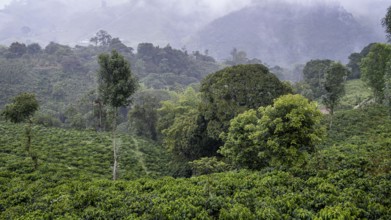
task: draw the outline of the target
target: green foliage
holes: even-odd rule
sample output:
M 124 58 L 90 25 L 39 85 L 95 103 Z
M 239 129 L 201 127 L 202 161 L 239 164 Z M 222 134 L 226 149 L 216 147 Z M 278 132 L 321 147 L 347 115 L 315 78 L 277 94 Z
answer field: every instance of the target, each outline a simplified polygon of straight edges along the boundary
M 231 121 L 230 127 L 228 133 L 222 137 L 226 144 L 220 149 L 220 153 L 226 157 L 234 164 L 240 167 L 255 169 L 260 169 L 265 166 L 281 167 L 302 166 L 306 163 L 309 153 L 314 152 L 316 146 L 322 139 L 324 132 L 320 125 L 320 121 L 322 116 L 316 104 L 299 95 L 285 95 L 275 100 L 273 105 L 265 107 L 260 107 L 257 111 L 250 110 L 238 116 Z
M 209 75 L 202 81 L 201 88 L 201 115 L 208 121 L 207 129 L 208 135 L 218 141 L 220 133 L 228 130 L 230 120 L 239 114 L 249 109 L 271 104 L 274 99 L 282 95 L 290 92 L 290 89 L 280 82 L 277 77 L 272 74 L 265 66 L 258 64 L 251 64 L 247 65 L 240 65 L 226 68 L 213 74 Z
M 41 52 L 42 52 L 42 50 L 41 46 L 37 43 L 34 43 L 27 45 L 27 53 L 33 55 L 37 54 Z
M 315 99 L 316 99 L 322 96 L 325 92 L 324 86 L 325 80 L 325 75 L 327 71 L 327 70 L 333 62 L 334 61 L 328 60 L 312 60 L 308 62 L 307 62 L 303 70 L 303 72 L 304 82 L 307 83 L 312 91 L 312 96 L 306 98 Z
M 94 104 L 98 95 L 90 93 L 97 88 L 96 73 L 99 68 L 96 58 L 100 53 L 107 53 L 114 49 L 121 53 L 126 61 L 132 64 L 132 71 L 146 87 L 179 90 L 192 83 L 196 83 L 207 74 L 217 70 L 221 67 L 213 58 L 199 53 L 189 54 L 185 51 L 174 49 L 170 47 L 164 48 L 151 46 L 156 49 L 151 55 L 151 59 L 144 59 L 142 55 L 133 54 L 132 48 L 125 45 L 117 38 L 113 38 L 108 46 L 78 46 L 72 47 L 52 42 L 42 49 L 38 43 L 27 44 L 27 52 L 19 57 L 8 59 L 9 47 L 0 47 L 0 108 L 4 107 L 6 101 L 24 91 L 35 93 L 41 105 L 42 113 L 57 119 L 63 127 L 69 127 L 73 124 L 83 128 L 102 130 L 104 128 L 108 129 L 111 127 L 98 122 L 96 115 L 98 106 Z M 67 110 L 71 108 L 75 108 L 80 115 L 67 115 Z M 126 119 L 126 112 L 130 109 L 126 109 L 119 119 L 119 123 L 124 123 Z M 154 59 L 157 63 L 157 67 L 153 69 L 146 68 Z M 86 123 L 70 123 L 70 121 L 83 121 Z M 104 123 L 104 113 L 102 115 Z
M 142 146 L 145 165 L 150 176 L 167 174 L 159 172 L 168 169 L 164 166 L 169 162 L 161 159 L 164 154 L 159 147 L 142 140 L 121 136 L 123 153 L 120 165 L 123 180 L 113 182 L 109 180 L 110 158 L 110 138 L 108 134 L 92 132 L 36 127 L 37 138 L 34 143 L 39 149 L 41 166 L 34 172 L 29 160 L 24 160 L 23 149 L 20 148 L 23 126 L 7 123 L 0 123 L 0 219 L 39 219 L 43 218 L 62 219 L 208 219 L 333 219 L 337 218 L 368 219 L 387 219 L 391 218 L 390 145 L 391 120 L 387 117 L 387 109 L 383 106 L 371 106 L 363 109 L 335 112 L 334 128 L 329 134 L 327 144 L 316 153 L 311 155 L 308 165 L 300 169 L 288 168 L 285 172 L 267 169 L 255 172 L 246 171 L 228 172 L 199 176 L 185 179 L 168 177 L 155 179 L 145 178 L 135 179 L 145 174 L 141 160 L 135 157 L 138 147 Z M 218 164 L 214 158 L 199 160 L 208 165 Z
M 161 132 L 175 124 L 176 116 L 193 115 L 193 113 L 198 111 L 198 107 L 200 100 L 199 93 L 189 86 L 184 92 L 180 93 L 171 92 L 171 99 L 162 102 L 162 106 L 159 110 L 159 115 L 158 128 Z
M 123 56 L 119 54 L 116 50 L 112 50 L 111 56 L 107 54 L 103 54 L 99 55 L 98 62 L 100 64 L 100 68 L 98 72 L 98 90 L 99 96 L 102 100 L 104 104 L 109 106 L 113 108 L 113 114 L 112 121 L 113 125 L 112 130 L 113 152 L 114 156 L 113 175 L 113 180 L 116 180 L 117 176 L 117 167 L 118 151 L 116 143 L 116 136 L 115 136 L 117 121 L 118 108 L 128 105 L 130 102 L 130 96 L 133 95 L 138 87 L 137 79 L 131 74 L 130 66 Z
M 214 174 L 210 176 L 202 176 L 189 179 L 175 179 L 168 177 L 155 180 L 145 178 L 134 181 L 119 181 L 115 182 L 104 180 L 79 181 L 75 180 L 56 184 L 38 180 L 34 181 L 27 179 L 6 183 L 7 189 L 0 197 L 3 210 L 0 214 L 0 218 L 65 218 L 120 219 L 124 218 L 135 219 L 276 219 L 288 218 L 305 219 L 333 219 L 337 218 L 370 219 L 387 219 L 390 215 L 389 201 L 383 193 L 391 186 L 385 177 L 358 177 L 355 172 L 340 171 L 334 174 L 319 175 L 308 178 L 302 178 L 296 177 L 286 172 L 273 171 L 266 173 L 255 173 L 247 172 Z M 8 180 L 8 175 L 2 173 L 2 178 Z
M 142 72 L 142 76 L 150 78 L 154 76 L 154 80 L 147 84 L 154 88 L 163 88 L 162 85 L 169 85 L 173 81 L 182 85 L 187 85 L 196 81 L 198 81 L 208 74 L 216 71 L 220 68 L 213 58 L 196 52 L 194 54 L 190 55 L 185 51 L 174 49 L 169 45 L 163 48 L 160 48 L 150 43 L 140 43 L 137 48 L 137 58 L 138 60 L 135 66 Z M 175 79 L 174 77 L 168 78 L 173 75 L 180 79 Z M 146 80 L 150 81 L 151 79 Z
M 311 163 L 311 166 L 318 166 L 323 169 L 333 172 L 344 169 L 353 169 L 361 173 L 369 173 L 372 175 L 381 175 L 390 172 L 390 163 L 391 153 L 390 148 L 391 139 L 388 134 L 391 132 L 391 119 L 387 117 L 388 113 L 387 107 L 383 106 L 376 105 L 372 106 L 365 106 L 359 109 L 342 111 L 337 111 L 334 117 L 333 124 L 333 130 L 328 131 L 328 137 L 325 142 L 328 147 L 323 147 Z
M 27 48 L 25 44 L 17 42 L 13 42 L 8 49 L 8 52 L 6 56 L 8 58 L 19 58 L 23 56 L 27 51 Z
M 359 53 L 351 53 L 353 54 L 349 55 L 349 63 L 347 65 L 348 68 L 350 69 L 351 73 L 348 77 L 350 79 L 356 79 L 360 78 L 361 72 L 360 73 L 360 68 L 359 64 L 362 58 L 361 54 Z
M 215 154 L 218 146 L 214 141 L 209 138 L 206 133 L 206 124 L 199 112 L 198 107 L 200 103 L 200 94 L 190 87 L 182 93 L 173 95 L 175 96 L 172 100 L 162 102 L 162 106 L 159 110 L 159 116 L 158 127 L 162 134 L 164 143 L 168 150 L 178 157 L 178 159 L 193 160 L 200 158 L 200 157 L 211 156 Z
M 362 73 L 362 78 L 372 89 L 376 100 L 379 104 L 384 101 L 385 76 L 386 72 L 387 64 L 391 59 L 391 45 L 378 43 L 373 45 L 370 50 L 370 51 L 366 57 L 362 59 L 360 68 Z
M 229 60 L 225 61 L 225 64 L 233 66 L 235 65 L 246 64 L 262 64 L 262 61 L 258 59 L 255 58 L 251 60 L 248 58 L 247 57 L 247 53 L 244 51 L 239 51 L 235 48 L 234 47 L 230 53 L 231 57 Z
M 386 67 L 386 71 L 384 75 L 384 85 L 385 83 L 384 93 L 385 103 L 389 110 L 389 115 L 391 118 L 391 57 L 390 55 L 390 60 L 387 62 Z
M 155 73 L 151 73 L 147 75 L 141 80 L 141 83 L 145 84 L 146 87 L 156 89 L 180 90 L 193 83 L 197 83 L 200 81 L 196 78 L 187 76 L 179 75 L 177 75 L 173 73 L 163 73 L 159 74 Z
M 113 107 L 118 107 L 127 105 L 130 101 L 129 98 L 136 90 L 138 86 L 137 81 L 131 72 L 130 66 L 123 56 L 118 53 L 117 51 L 113 50 L 110 55 L 108 54 L 101 54 L 98 61 L 100 66 L 98 73 L 98 82 L 99 86 L 98 88 L 101 99 L 102 98 L 103 102 Z
M 255 144 L 259 144 L 266 150 L 265 154 L 257 154 L 262 158 L 269 158 L 269 164 L 273 166 L 282 166 L 289 167 L 293 165 L 301 165 L 305 163 L 309 152 L 314 152 L 316 145 L 322 141 L 324 132 L 320 124 L 322 115 L 318 109 L 316 103 L 310 102 L 305 98 L 299 95 L 285 95 L 275 100 L 273 106 L 261 107 L 259 110 L 260 119 L 255 132 L 250 136 L 255 139 Z
M 107 46 L 110 45 L 111 41 L 112 41 L 112 37 L 107 31 L 101 30 L 97 32 L 95 36 L 90 39 L 90 42 L 94 43 L 97 47 L 97 45 L 103 46 Z
M 337 109 L 352 109 L 359 106 L 364 103 L 365 103 L 365 101 L 370 99 L 372 95 L 370 88 L 360 79 L 355 79 L 357 80 L 350 80 L 346 81 L 345 86 L 345 95 L 341 97 L 340 103 L 337 107 Z
M 385 29 L 386 34 L 387 33 L 386 37 L 387 36 L 389 42 L 391 42 L 391 5 L 389 8 L 388 6 L 387 12 L 385 16 L 382 20 L 382 24 Z
M 326 70 L 325 76 L 325 80 L 324 85 L 325 93 L 322 97 L 322 103 L 330 110 L 330 114 L 334 113 L 335 108 L 344 94 L 345 94 L 345 82 L 346 78 L 349 73 L 349 72 L 342 64 L 338 63 L 332 63 L 330 67 Z
M 161 106 L 160 102 L 168 100 L 170 97 L 170 93 L 165 90 L 153 90 L 147 89 L 138 92 L 134 96 L 134 104 L 128 114 L 130 129 L 133 132 L 137 135 L 146 137 L 156 141 L 159 137 L 159 133 L 157 129 L 158 117 L 158 110 Z
M 203 157 L 203 158 L 189 162 L 190 165 L 192 169 L 193 173 L 194 176 L 199 175 L 211 174 L 212 173 L 228 171 L 230 166 L 222 161 L 220 161 L 215 157 Z
M 18 123 L 22 122 L 28 119 L 38 110 L 39 106 L 39 105 L 35 97 L 35 94 L 31 93 L 22 93 L 12 99 L 12 103 L 5 106 L 5 108 L 2 112 L 1 115 L 3 115 L 6 119 L 12 121 L 10 122 Z
M 20 178 L 30 178 L 46 180 L 50 183 L 65 182 L 72 179 L 77 180 L 94 178 L 105 179 L 110 179 L 110 173 L 112 156 L 110 154 L 111 138 L 109 133 L 103 132 L 68 130 L 57 128 L 49 128 L 35 125 L 33 128 L 34 139 L 32 141 L 34 148 L 38 155 L 40 166 L 36 172 L 32 173 L 32 161 L 25 159 L 24 147 L 25 139 L 25 127 L 21 125 L 2 122 L 0 124 L 0 173 L 5 172 L 14 175 L 21 175 Z M 162 147 L 155 144 L 150 141 L 124 135 L 118 135 L 119 151 L 121 154 L 119 158 L 119 176 L 124 179 L 128 180 L 148 175 L 151 176 L 160 176 L 168 174 L 167 162 L 169 158 Z
M 360 64 L 361 60 L 369 53 L 371 46 L 375 44 L 376 43 L 371 43 L 362 49 L 360 53 L 352 53 L 349 57 L 349 62 L 346 66 L 348 67 L 351 72 L 352 73 L 348 75 L 348 79 L 359 79 L 361 75 Z
M 255 144 L 252 135 L 256 130 L 256 126 L 260 117 L 256 110 L 250 109 L 232 119 L 227 134 L 222 134 L 223 141 L 225 142 L 224 146 L 218 151 L 227 158 L 231 163 L 240 168 L 258 169 L 267 166 L 267 161 L 257 155 L 264 150 L 261 145 Z

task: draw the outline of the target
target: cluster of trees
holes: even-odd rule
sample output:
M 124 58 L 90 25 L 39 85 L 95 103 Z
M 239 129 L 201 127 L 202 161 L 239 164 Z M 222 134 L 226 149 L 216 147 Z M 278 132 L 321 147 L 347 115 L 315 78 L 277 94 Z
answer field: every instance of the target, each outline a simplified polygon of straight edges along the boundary
M 35 43 L 28 45 L 16 42 L 7 47 L 0 47 L 0 73 L 1 77 L 0 84 L 0 108 L 4 107 L 8 100 L 23 91 L 35 93 L 42 106 L 37 116 L 42 124 L 83 129 L 89 128 L 110 130 L 112 123 L 107 115 L 109 110 L 97 102 L 98 94 L 96 87 L 96 73 L 99 67 L 96 60 L 100 53 L 108 53 L 115 50 L 123 56 L 126 61 L 130 63 L 134 74 L 144 86 L 143 88 L 178 90 L 183 88 L 192 83 L 196 83 L 206 75 L 221 68 L 219 64 L 210 56 L 202 54 L 196 51 L 189 55 L 186 50 L 176 50 L 168 46 L 161 48 L 150 43 L 140 43 L 136 51 L 122 43 L 120 39 L 113 37 L 105 31 L 101 30 L 90 41 L 95 45 L 71 47 L 52 42 L 45 47 Z M 119 123 L 126 122 L 128 109 L 120 108 Z
M 295 86 L 296 91 L 310 99 L 315 100 L 320 100 L 330 112 L 330 114 L 333 114 L 338 104 L 340 99 L 344 94 L 344 85 L 347 80 L 359 78 L 365 82 L 367 86 L 371 88 L 375 102 L 382 104 L 386 104 L 389 103 L 390 91 L 390 74 L 391 48 L 389 44 L 379 43 L 372 43 L 367 46 L 359 53 L 353 53 L 350 57 L 350 63 L 346 66 L 330 60 L 312 60 L 306 63 L 303 70 L 303 81 L 296 83 Z
M 163 102 L 161 108 L 157 110 L 159 114 L 158 125 L 158 130 L 163 134 L 163 142 L 171 153 L 177 156 L 177 161 L 192 161 L 193 165 L 197 163 L 197 159 L 204 160 L 206 164 L 210 162 L 203 157 L 210 157 L 211 162 L 215 160 L 214 156 L 221 158 L 222 155 L 218 152 L 220 147 L 223 146 L 226 140 L 223 137 L 225 133 L 229 132 L 230 126 L 230 121 L 245 111 L 272 104 L 274 99 L 280 96 L 291 92 L 291 86 L 281 82 L 276 76 L 269 72 L 268 68 L 261 64 L 248 64 L 229 67 L 209 75 L 202 81 L 198 92 L 192 88 L 189 88 L 181 94 L 177 94 L 175 98 Z
M 94 103 L 91 116 L 97 123 L 99 130 L 112 130 L 114 161 L 112 177 L 116 180 L 117 152 L 115 131 L 118 125 L 125 121 L 128 114 L 130 128 L 134 133 L 163 143 L 180 165 L 179 176 L 191 174 L 188 162 L 199 165 L 198 159 L 213 164 L 216 156 L 235 167 L 257 169 L 266 166 L 283 167 L 306 163 L 307 154 L 313 152 L 316 145 L 322 138 L 322 130 L 319 126 L 320 114 L 313 103 L 309 103 L 302 96 L 281 96 L 293 92 L 289 83 L 282 82 L 262 64 L 250 64 L 228 67 L 209 75 L 202 80 L 200 86 L 189 87 L 182 92 L 144 89 L 135 96 L 137 100 L 132 108 L 127 107 L 138 86 L 136 78 L 131 73 L 130 66 L 124 55 L 123 57 L 114 49 L 111 55 L 103 53 L 98 58 L 100 68 L 98 70 L 98 89 L 85 99 Z M 350 71 L 340 63 L 329 60 L 312 60 L 305 65 L 303 70 L 304 82 L 298 87 L 300 92 L 311 99 L 320 99 L 332 116 L 345 90 L 344 85 Z M 386 74 L 390 51 L 387 44 L 373 44 L 360 63 L 362 77 L 374 90 L 380 103 L 385 99 L 387 92 Z M 181 53 L 170 48 L 163 48 L 164 53 L 159 53 L 160 49 L 150 44 L 140 44 L 138 55 L 152 63 L 167 55 L 172 51 Z M 68 113 L 75 126 L 87 126 L 82 123 L 78 123 L 82 117 L 76 108 Z M 97 44 L 107 47 L 114 40 L 107 36 L 105 40 L 97 40 Z M 376 92 L 376 85 L 370 82 L 380 84 L 378 94 Z M 376 71 L 377 76 L 369 71 Z M 161 54 L 154 57 L 150 54 Z M 87 112 L 92 110 L 87 107 Z

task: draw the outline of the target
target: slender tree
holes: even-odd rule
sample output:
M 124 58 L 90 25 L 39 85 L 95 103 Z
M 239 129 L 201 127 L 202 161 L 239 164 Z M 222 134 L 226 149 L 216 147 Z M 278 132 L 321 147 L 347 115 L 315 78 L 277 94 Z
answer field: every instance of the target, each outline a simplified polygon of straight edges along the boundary
M 391 116 L 391 60 L 387 62 L 386 67 L 386 72 L 384 76 L 385 86 L 384 90 L 385 102 L 385 103 L 388 108 L 390 118 Z
M 388 6 L 387 12 L 385 16 L 382 20 L 382 23 L 383 27 L 387 30 L 385 30 L 387 34 L 388 35 L 386 35 L 389 42 L 391 42 L 391 5 L 389 8 Z
M 130 102 L 130 98 L 135 92 L 138 86 L 137 80 L 136 79 L 131 72 L 130 66 L 128 62 L 117 51 L 113 50 L 111 54 L 103 54 L 99 55 L 98 61 L 100 68 L 98 71 L 98 89 L 99 95 L 104 104 L 110 106 L 113 110 L 112 130 L 113 152 L 114 161 L 113 168 L 113 180 L 117 179 L 118 172 L 117 169 L 118 163 L 118 159 L 116 141 L 116 129 L 118 109 L 119 107 L 128 105 Z
M 330 112 L 331 117 L 333 116 L 335 108 L 338 104 L 341 98 L 345 93 L 345 82 L 346 78 L 349 74 L 349 72 L 347 68 L 340 63 L 334 63 L 326 70 L 325 77 L 324 87 L 325 93 L 322 97 L 322 102 Z M 331 129 L 332 122 L 332 118 L 331 118 L 330 122 L 330 127 Z
M 112 37 L 108 32 L 104 30 L 101 30 L 97 32 L 95 36 L 90 39 L 90 43 L 91 42 L 95 44 L 95 46 L 101 45 L 99 46 L 109 46 L 113 38 Z
M 303 74 L 304 82 L 309 85 L 310 91 L 307 92 L 308 96 L 307 98 L 314 99 L 320 98 L 323 94 L 325 94 L 324 88 L 325 76 L 326 71 L 334 61 L 326 59 L 324 60 L 312 60 L 306 63 L 306 64 L 303 70 Z
M 9 120 L 14 123 L 21 123 L 26 121 L 28 122 L 25 129 L 26 137 L 26 143 L 25 147 L 28 154 L 31 158 L 34 163 L 34 168 L 37 169 L 38 165 L 38 159 L 36 153 L 32 152 L 31 148 L 32 134 L 32 117 L 34 113 L 38 110 L 39 106 L 34 93 L 22 93 L 12 99 L 12 103 L 6 105 L 4 109 L 1 114 L 5 117 L 6 120 Z

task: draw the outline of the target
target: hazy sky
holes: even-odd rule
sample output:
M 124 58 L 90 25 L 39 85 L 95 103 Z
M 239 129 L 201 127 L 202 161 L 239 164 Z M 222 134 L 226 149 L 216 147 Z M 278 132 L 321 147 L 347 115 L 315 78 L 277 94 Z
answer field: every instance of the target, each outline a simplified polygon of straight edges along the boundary
M 234 10 L 246 6 L 252 2 L 273 1 L 277 0 L 105 0 L 107 3 L 107 5 L 111 5 L 131 1 L 147 1 L 153 2 L 153 1 L 169 5 L 175 5 L 181 9 L 185 12 L 191 11 L 195 9 L 206 9 L 211 12 L 218 16 Z M 371 14 L 377 19 L 385 14 L 386 10 L 391 4 L 391 0 L 285 0 L 283 1 L 295 2 L 299 2 L 305 4 L 310 4 L 316 2 L 337 2 L 339 3 L 350 12 L 354 13 L 356 15 L 366 15 Z M 90 4 L 96 1 L 95 5 L 99 5 L 103 0 L 63 0 L 72 4 L 84 2 L 88 2 Z M 0 0 L 0 9 L 2 9 L 5 5 L 9 4 L 12 0 Z
M 190 0 L 161 0 L 164 2 L 174 2 L 178 4 L 185 5 L 191 2 L 197 2 L 198 5 L 208 6 L 209 7 L 219 13 L 222 10 L 231 10 L 235 8 L 243 6 L 253 1 L 256 2 L 267 1 L 269 0 L 198 0 L 194 1 Z M 316 2 L 338 2 L 342 4 L 345 8 L 353 10 L 360 13 L 365 13 L 369 11 L 371 7 L 379 5 L 391 5 L 390 0 L 285 0 L 292 2 L 301 2 L 306 4 Z M 130 0 L 106 0 L 107 4 L 113 4 L 117 3 L 126 2 Z M 0 8 L 3 8 L 7 4 L 8 4 L 13 0 L 0 0 Z M 88 0 L 88 2 L 95 2 L 99 3 L 103 0 Z M 194 5 L 190 3 L 189 5 Z M 78 1 L 84 1 L 80 0 Z
M 7 4 L 13 0 L 0 0 L 0 9 L 1 9 Z

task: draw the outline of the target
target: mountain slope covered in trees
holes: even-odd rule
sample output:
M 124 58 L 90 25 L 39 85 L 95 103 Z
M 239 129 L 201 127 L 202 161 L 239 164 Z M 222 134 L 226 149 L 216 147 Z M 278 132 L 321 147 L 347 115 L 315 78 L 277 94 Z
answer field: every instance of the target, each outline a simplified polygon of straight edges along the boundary
M 381 41 L 385 38 L 376 35 L 371 27 L 364 26 L 357 21 L 353 15 L 340 6 L 329 4 L 320 4 L 304 5 L 296 3 L 276 2 L 269 1 L 265 3 L 259 3 L 231 13 L 215 20 L 205 27 L 194 36 L 190 42 L 191 48 L 201 48 L 208 49 L 212 55 L 220 59 L 226 59 L 234 47 L 245 52 L 251 57 L 256 57 L 267 63 L 274 64 L 291 64 L 302 63 L 314 58 L 338 60 L 345 61 L 349 54 L 360 49 L 371 42 L 377 41 Z
M 208 50 L 211 55 L 219 59 L 226 59 L 234 47 L 248 53 L 249 57 L 256 57 L 267 63 L 278 65 L 304 62 L 311 58 L 326 58 L 336 60 L 345 60 L 348 55 L 371 42 L 384 41 L 384 37 L 378 35 L 378 29 L 370 22 L 364 22 L 374 18 L 363 17 L 358 19 L 337 4 L 315 3 L 308 5 L 297 4 L 284 1 L 269 1 L 253 4 L 243 9 L 239 8 L 231 14 L 213 15 L 199 3 L 189 10 L 180 1 L 174 2 L 167 2 L 134 0 L 115 5 L 101 4 L 94 2 L 73 2 L 67 3 L 61 0 L 37 1 L 15 1 L 3 10 L 0 10 L 0 44 L 9 44 L 15 41 L 24 42 L 37 42 L 44 45 L 51 41 L 74 45 L 78 44 L 87 45 L 90 37 L 99 30 L 103 29 L 119 37 L 126 45 L 135 47 L 138 43 L 149 42 L 161 46 L 169 44 L 177 48 L 185 47 L 192 51 L 203 51 Z M 55 11 L 50 8 L 60 8 L 63 10 Z

